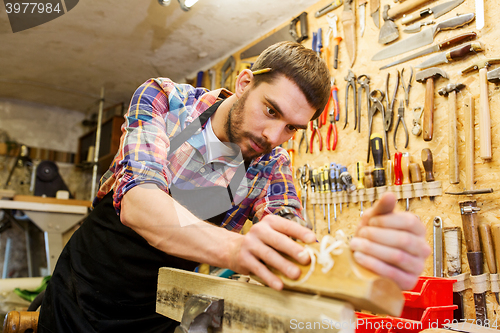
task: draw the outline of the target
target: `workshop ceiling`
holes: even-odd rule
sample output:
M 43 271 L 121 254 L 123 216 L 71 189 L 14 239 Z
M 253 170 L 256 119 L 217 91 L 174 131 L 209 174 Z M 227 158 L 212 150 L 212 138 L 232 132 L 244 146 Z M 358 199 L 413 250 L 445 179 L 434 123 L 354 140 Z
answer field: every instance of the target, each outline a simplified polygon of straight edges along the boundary
M 207 69 L 269 31 L 298 15 L 319 0 L 200 0 L 189 12 L 182 11 L 176 0 L 166 7 L 159 5 L 158 0 L 122 0 L 118 1 L 104 0 L 82 0 L 70 11 L 52 21 L 30 29 L 13 34 L 4 7 L 0 7 L 0 98 L 10 98 L 86 112 L 94 109 L 102 87 L 105 87 L 106 105 L 123 102 L 127 105 L 135 89 L 148 78 L 160 76 L 169 77 L 178 82 L 194 77 L 197 71 Z

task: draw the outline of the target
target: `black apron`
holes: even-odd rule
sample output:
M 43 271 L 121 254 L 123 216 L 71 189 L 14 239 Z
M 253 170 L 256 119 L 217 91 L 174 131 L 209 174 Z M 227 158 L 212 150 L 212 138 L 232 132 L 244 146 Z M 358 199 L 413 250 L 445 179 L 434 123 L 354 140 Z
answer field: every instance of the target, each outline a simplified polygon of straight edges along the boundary
M 162 267 L 170 267 L 192 271 L 198 263 L 171 256 L 149 245 L 147 241 L 130 228 L 122 224 L 113 206 L 113 193 L 109 192 L 98 204 L 75 233 L 63 250 L 46 291 L 41 309 L 38 333 L 50 332 L 67 333 L 71 332 L 92 333 L 138 332 L 145 333 L 173 332 L 178 323 L 155 312 L 158 269 Z M 204 124 L 221 103 L 216 103 L 199 117 L 200 123 Z M 213 223 L 220 224 L 226 214 L 223 212 L 209 220 Z M 177 145 L 176 140 L 182 144 L 186 139 L 175 139 L 191 127 L 189 126 L 170 141 Z M 233 177 L 231 183 L 239 184 L 239 177 Z

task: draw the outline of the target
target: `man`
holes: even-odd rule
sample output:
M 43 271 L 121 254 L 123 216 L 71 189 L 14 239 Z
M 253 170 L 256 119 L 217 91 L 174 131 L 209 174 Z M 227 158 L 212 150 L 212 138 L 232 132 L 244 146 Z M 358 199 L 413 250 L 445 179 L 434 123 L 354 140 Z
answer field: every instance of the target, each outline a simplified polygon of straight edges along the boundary
M 225 90 L 211 91 L 177 84 L 167 79 L 148 80 L 135 92 L 125 119 L 120 147 L 113 164 L 103 178 L 92 212 L 67 245 L 61 255 L 42 304 L 39 327 L 40 332 L 171 332 L 177 323 L 155 313 L 157 271 L 159 267 L 166 266 L 193 270 L 198 262 L 228 268 L 243 274 L 255 274 L 271 287 L 280 290 L 284 284 L 265 265 L 273 266 L 292 279 L 299 278 L 300 270 L 278 252 L 285 253 L 304 265 L 309 259 L 297 256 L 304 249 L 288 236 L 310 243 L 316 240 L 315 233 L 300 225 L 273 214 L 285 207 L 292 208 L 300 218 L 300 204 L 293 184 L 288 155 L 279 145 L 320 115 L 328 99 L 330 77 L 324 62 L 313 52 L 296 43 L 283 42 L 272 46 L 263 52 L 251 70 L 243 70 L 237 77 L 234 95 Z M 424 239 L 425 229 L 414 215 L 394 212 L 395 198 L 388 194 L 372 210 L 365 213 L 356 237 L 351 242 L 357 260 L 369 269 L 393 279 L 403 288 L 411 288 L 415 283 L 430 250 Z M 245 236 L 231 231 L 239 231 L 246 220 L 255 218 L 259 220 Z

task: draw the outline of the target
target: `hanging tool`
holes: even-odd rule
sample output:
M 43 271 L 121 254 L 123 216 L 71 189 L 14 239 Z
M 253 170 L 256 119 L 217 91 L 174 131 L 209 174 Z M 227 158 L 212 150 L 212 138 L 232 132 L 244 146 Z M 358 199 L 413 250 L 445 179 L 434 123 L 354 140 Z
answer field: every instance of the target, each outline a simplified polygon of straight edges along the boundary
M 324 188 L 325 203 L 327 206 L 327 214 L 328 230 L 328 234 L 330 234 L 331 228 L 331 221 L 330 204 L 331 206 L 330 197 L 330 185 L 331 183 L 329 166 L 327 163 L 323 168 Z
M 344 7 L 341 18 L 343 26 L 344 34 L 347 50 L 350 60 L 350 66 L 351 68 L 354 64 L 356 56 L 356 34 L 355 30 L 356 24 L 356 18 L 354 10 L 354 0 L 346 0 L 344 3 Z
M 377 112 L 380 111 L 382 116 L 382 123 L 384 126 L 385 112 L 382 102 L 385 96 L 383 92 L 377 89 L 370 92 L 371 108 L 368 115 L 369 126 L 368 129 L 369 130 L 368 135 L 369 140 L 368 141 L 368 148 L 367 163 L 369 163 L 371 146 L 370 141 L 372 130 L 373 119 Z M 384 131 L 385 135 L 385 147 L 388 161 L 390 158 L 388 145 L 387 132 Z
M 403 32 L 408 33 L 417 33 L 421 31 L 421 27 L 435 24 L 437 22 L 433 21 L 430 21 L 426 22 L 417 22 L 413 24 L 409 25 L 405 28 L 404 27 Z
M 335 176 L 336 192 L 338 192 L 340 196 L 343 190 L 342 183 L 340 179 L 340 174 L 341 166 L 337 164 L 335 164 Z M 341 214 L 342 212 L 342 202 L 340 199 L 339 206 L 339 210 Z
M 411 183 L 415 186 L 419 186 L 421 189 L 422 182 L 422 178 L 421 171 L 420 167 L 418 163 L 410 163 L 410 175 Z M 419 197 L 420 201 L 422 198 L 420 195 Z
M 308 173 L 310 168 L 308 164 L 304 164 L 304 165 L 298 168 L 297 171 L 298 176 L 299 174 L 298 181 L 300 189 L 300 196 L 302 204 L 302 210 L 304 218 L 304 219 L 308 225 L 311 225 L 307 210 L 307 184 L 309 180 L 307 178 Z
M 455 84 L 449 84 L 445 87 L 438 90 L 439 95 L 444 96 L 449 96 L 448 125 L 448 142 L 449 164 L 449 180 L 450 184 L 458 184 L 459 182 L 458 144 L 457 125 L 457 94 L 461 89 L 465 88 L 465 85 L 461 83 Z
M 359 161 L 358 161 L 356 165 L 357 191 L 358 189 L 358 191 L 365 188 L 364 183 L 364 169 L 363 162 Z M 360 199 L 360 216 L 364 215 L 363 214 L 363 201 L 361 197 Z
M 480 244 L 478 228 L 479 224 L 477 220 L 477 212 L 481 209 L 478 208 L 475 200 L 471 200 L 469 201 L 464 201 L 459 203 L 462 220 L 462 225 L 467 251 L 467 255 L 471 276 L 483 275 L 483 255 Z M 486 297 L 485 293 L 475 293 L 474 298 L 476 317 L 476 324 L 485 325 L 487 317 L 486 304 Z
M 376 27 L 379 28 L 380 28 L 380 17 L 379 13 L 380 1 L 378 0 L 373 0 L 371 1 L 370 2 L 370 8 L 371 16 Z
M 359 86 L 357 94 L 358 99 L 357 104 L 357 114 L 358 124 L 357 122 L 358 133 L 360 133 L 361 129 L 361 111 L 362 99 L 363 91 L 365 91 L 367 104 L 367 115 L 370 111 L 371 105 L 370 96 L 369 98 L 370 92 L 370 88 L 369 84 L 370 82 L 370 78 L 368 75 L 362 74 L 364 75 L 360 75 L 357 79 L 357 84 L 358 82 Z
M 413 123 L 412 134 L 416 135 L 414 136 L 418 136 L 421 134 L 422 130 L 421 124 L 420 120 L 423 112 L 423 107 L 419 106 L 421 107 L 415 107 L 413 110 L 413 118 L 414 116 Z
M 311 154 L 313 154 L 313 150 L 314 138 L 316 136 L 318 137 L 319 145 L 319 151 L 322 151 L 323 146 L 322 143 L 322 137 L 320 132 L 318 128 L 318 118 L 314 119 L 316 120 L 311 121 L 311 128 L 312 132 L 310 140 L 310 147 L 309 149 Z
M 442 77 L 448 79 L 448 75 L 442 69 L 435 67 L 421 71 L 416 74 L 416 81 L 421 83 L 425 83 L 426 87 L 426 91 L 424 109 L 424 133 L 423 135 L 424 141 L 431 141 L 433 136 L 433 130 L 434 108 L 434 80 Z
M 319 188 L 320 203 L 322 206 L 323 215 L 324 219 L 326 218 L 325 203 L 325 184 L 324 171 L 324 167 L 320 167 L 318 170 Z
M 481 42 L 477 41 L 478 42 L 470 42 L 468 43 L 453 49 L 447 52 L 443 52 L 435 55 L 429 58 L 420 64 L 415 67 L 421 69 L 422 69 L 442 64 L 448 63 L 462 59 L 468 55 L 472 54 L 476 54 L 484 50 L 484 46 Z
M 330 163 L 329 171 L 330 173 L 329 177 L 330 181 L 330 189 L 331 193 L 333 193 L 337 191 L 337 187 L 336 182 L 337 184 L 336 172 L 336 168 L 335 170 L 336 164 L 334 163 Z M 336 200 L 334 197 L 334 220 L 337 221 L 337 211 L 336 206 L 337 208 Z
M 375 190 L 374 189 L 374 182 L 371 167 L 367 167 L 367 170 L 365 171 L 364 180 L 364 186 L 365 186 L 368 199 L 368 201 L 369 199 L 372 207 L 373 205 L 373 204 L 375 197 L 373 192 L 373 195 L 370 200 L 370 198 L 369 189 Z
M 405 109 L 404 107 L 404 103 L 401 99 L 400 104 L 400 105 L 398 109 L 398 113 L 397 124 L 395 128 L 393 139 L 394 143 L 394 147 L 397 151 L 396 140 L 396 139 L 398 128 L 401 121 L 402 124 L 404 129 L 406 141 L 405 142 L 405 149 L 406 149 L 408 145 L 409 135 L 406 124 L 404 118 L 404 113 Z
M 306 153 L 308 153 L 309 149 L 307 134 L 307 130 L 303 128 L 301 137 L 299 141 L 298 152 L 299 155 L 302 153 L 300 152 L 302 144 L 305 142 L 306 148 Z
M 490 65 L 500 63 L 500 58 L 495 58 L 491 59 L 482 59 L 474 64 L 461 71 L 464 74 L 475 70 L 479 70 L 480 96 L 480 110 L 479 117 L 480 139 L 480 157 L 484 160 L 489 160 L 492 158 L 491 145 L 491 124 L 489 104 L 487 73 L 487 69 Z
M 355 116 L 355 130 L 357 125 L 356 104 L 357 101 L 356 96 L 357 91 L 356 82 L 356 75 L 349 68 L 348 73 L 348 75 L 343 79 L 347 82 L 346 86 L 345 99 L 345 123 L 343 129 L 347 128 L 348 120 L 349 92 L 352 88 L 353 96 L 353 100 L 354 108 L 353 108 Z
M 366 8 L 367 0 L 360 0 L 358 4 L 359 13 L 360 21 L 360 33 L 361 37 L 363 37 L 365 29 L 366 13 Z
M 394 156 L 394 185 L 399 186 L 401 186 L 403 177 L 402 170 L 402 152 L 396 152 Z
M 405 101 L 407 109 L 409 106 L 409 96 L 410 90 L 412 86 L 411 84 L 413 76 L 413 67 L 410 66 L 410 71 L 411 71 L 409 80 L 407 85 L 405 85 L 404 72 L 404 67 L 401 71 L 401 81 L 402 85 L 405 95 Z
M 373 177 L 375 187 L 385 186 L 386 182 L 385 177 L 385 172 L 383 164 L 383 157 L 384 147 L 382 137 L 379 133 L 375 133 L 370 136 L 370 140 L 374 162 Z
M 321 10 L 316 11 L 314 16 L 317 18 L 323 15 L 328 13 L 333 10 L 341 6 L 342 4 L 342 0 L 336 0 L 331 3 L 320 9 Z
M 220 87 L 226 88 L 230 90 L 231 90 L 231 81 L 227 86 L 226 83 L 227 80 L 235 70 L 236 61 L 235 58 L 231 55 L 226 61 L 223 65 L 221 69 L 221 78 Z
M 399 32 L 397 26 L 394 22 L 395 19 L 401 15 L 406 13 L 420 6 L 429 1 L 430 0 L 411 0 L 396 6 L 392 9 L 389 5 L 385 5 L 382 12 L 382 16 L 384 23 L 380 30 L 378 42 L 381 44 L 385 44 L 389 43 L 393 41 L 399 37 Z
M 380 70 L 391 67 L 396 65 L 419 57 L 428 54 L 448 49 L 461 43 L 468 40 L 476 38 L 477 34 L 474 32 L 469 32 L 467 33 L 455 36 L 440 43 L 434 45 L 412 54 L 390 63 L 381 67 L 380 66 Z
M 410 173 L 410 169 L 409 169 L 411 161 L 410 160 L 410 156 L 408 152 L 406 152 L 402 154 L 401 163 L 401 170 L 403 178 L 403 188 L 405 184 L 406 185 L 411 184 Z M 406 211 L 409 211 L 409 199 L 410 198 L 406 197 Z
M 335 14 L 331 13 L 327 15 L 327 20 L 329 27 L 328 36 L 327 34 L 328 41 L 330 40 L 331 36 L 332 35 L 333 35 L 334 43 L 334 61 L 333 68 L 336 69 L 338 68 L 338 61 L 339 43 L 341 42 L 342 38 L 343 37 L 338 36 L 337 24 L 338 18 Z M 329 62 L 326 63 L 329 65 Z
M 492 238 L 493 242 L 493 246 L 495 253 L 496 262 L 497 266 L 497 279 L 498 277 L 498 268 L 500 265 L 499 260 L 500 262 L 500 225 L 496 224 L 492 224 L 491 227 Z M 499 301 L 497 297 L 497 304 L 498 302 Z M 496 295 L 498 294 L 497 292 Z
M 441 22 L 418 33 L 412 36 L 386 47 L 377 53 L 372 58 L 373 61 L 386 59 L 400 54 L 405 53 L 425 45 L 427 45 L 433 42 L 435 35 L 441 31 L 455 29 L 463 26 L 471 22 L 475 17 L 474 13 L 470 13 L 454 17 Z
M 407 25 L 413 22 L 421 19 L 433 14 L 434 18 L 436 19 L 447 13 L 455 8 L 464 2 L 466 0 L 454 0 L 452 1 L 446 2 L 438 5 L 432 8 L 427 8 L 419 11 L 410 15 L 406 15 L 402 18 L 401 22 L 403 25 Z
M 462 232 L 460 227 L 451 227 L 443 229 L 444 236 L 444 240 L 448 277 L 452 278 L 458 275 L 462 274 Z M 464 320 L 464 314 L 463 291 L 453 291 L 453 304 L 458 306 L 454 311 L 454 319 L 458 322 Z
M 327 104 L 323 113 L 324 114 L 328 112 L 330 124 L 327 131 L 327 135 L 326 140 L 327 150 L 332 150 L 333 152 L 336 148 L 338 138 L 336 122 L 338 119 L 339 115 L 338 90 L 337 86 L 335 84 L 335 78 L 331 78 L 331 92 Z M 330 147 L 330 140 L 333 133 L 333 142 Z M 333 106 L 330 110 L 330 104 L 333 104 Z
M 390 73 L 387 73 L 386 82 L 386 88 L 385 92 L 386 100 L 386 108 L 384 122 L 384 129 L 387 133 L 391 130 L 393 121 L 394 110 L 394 106 L 396 99 L 397 92 L 399 87 L 400 77 L 400 73 L 401 72 L 397 71 L 397 76 L 396 85 L 391 102 L 389 92 L 389 87 Z
M 486 258 L 486 262 L 490 273 L 496 275 L 497 273 L 497 269 L 495 257 L 495 252 L 493 246 L 493 242 L 492 238 L 491 227 L 489 223 L 484 222 L 479 224 L 479 230 L 483 252 Z M 499 293 L 495 291 L 495 295 L 498 305 L 499 301 Z
M 341 169 L 340 179 L 342 183 L 343 188 L 349 196 L 356 188 L 356 185 L 353 184 L 352 177 L 348 171 L 346 166 L 342 166 Z M 349 201 L 347 201 L 347 207 L 349 207 Z
M 441 217 L 436 216 L 433 221 L 433 261 L 434 265 L 433 270 L 433 277 L 444 277 L 443 270 L 443 223 Z
M 313 231 L 316 232 L 316 212 L 315 208 L 316 204 L 316 189 L 318 182 L 318 174 L 316 169 L 309 168 L 309 182 L 311 189 L 312 204 L 313 214 Z
M 475 145 L 475 130 L 474 126 L 475 112 L 475 105 L 473 96 L 469 96 L 466 101 L 465 105 L 466 105 L 465 117 L 464 122 L 465 126 L 466 164 L 465 170 L 466 176 L 465 185 L 466 183 L 465 189 L 467 190 L 460 192 L 445 192 L 445 194 L 456 195 L 465 195 L 484 194 L 493 192 L 493 188 L 479 189 L 474 189 L 474 167 Z
M 431 182 L 435 181 L 433 173 L 433 156 L 431 151 L 429 148 L 426 148 L 422 149 L 421 154 L 422 163 L 424 167 L 426 179 L 426 182 Z M 434 200 L 434 196 L 430 196 L 430 200 L 432 201 Z
M 326 35 L 324 49 L 322 50 L 324 55 L 324 59 L 326 63 L 328 68 L 330 68 L 331 53 L 330 49 L 330 45 L 331 39 L 335 32 L 334 29 L 336 30 L 336 20 L 337 19 L 333 20 L 334 14 L 330 13 L 331 14 L 328 14 L 326 18 L 329 26 Z

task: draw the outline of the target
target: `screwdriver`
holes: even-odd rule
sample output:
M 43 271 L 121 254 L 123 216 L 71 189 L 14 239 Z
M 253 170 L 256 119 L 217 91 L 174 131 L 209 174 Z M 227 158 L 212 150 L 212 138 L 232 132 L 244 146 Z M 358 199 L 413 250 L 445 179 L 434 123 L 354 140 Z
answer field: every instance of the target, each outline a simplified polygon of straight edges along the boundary
M 410 165 L 410 156 L 408 152 L 406 152 L 402 154 L 401 165 L 401 169 L 403 176 L 403 185 L 411 184 L 409 167 Z M 406 211 L 409 211 L 409 199 L 410 198 L 406 197 Z M 410 186 L 410 190 L 411 192 L 411 188 Z
M 421 171 L 420 167 L 418 163 L 410 163 L 410 173 L 411 181 L 413 185 L 415 190 L 415 194 L 418 195 L 420 200 L 422 199 L 421 194 L 423 190 L 422 187 L 422 180 Z
M 363 162 L 359 161 L 358 160 L 356 167 L 357 187 L 358 191 L 365 188 L 364 183 L 364 167 Z M 364 197 L 363 199 L 362 195 L 360 191 L 360 216 L 364 215 L 363 214 L 363 203 Z
M 426 178 L 426 182 L 431 182 L 435 181 L 433 173 L 433 156 L 431 150 L 428 148 L 424 148 L 421 153 L 422 164 L 423 164 L 425 172 Z M 434 196 L 430 196 L 430 200 L 432 201 L 434 200 Z
M 329 174 L 330 182 L 330 189 L 331 193 L 332 193 L 336 192 L 336 188 L 335 171 L 335 163 L 331 162 L 333 163 L 330 163 L 330 170 L 329 168 L 330 176 Z M 334 217 L 335 221 L 337 221 L 336 198 L 333 198 L 334 210 Z
M 383 157 L 384 149 L 382 137 L 379 133 L 373 133 L 370 138 L 371 148 L 374 161 L 374 168 L 373 172 L 374 186 L 377 187 L 386 185 L 385 175 L 385 171 L 383 165 Z
M 314 233 L 316 230 L 316 215 L 315 211 L 316 201 L 316 193 L 315 195 L 316 190 L 317 174 L 317 170 L 315 169 L 310 169 L 309 172 L 309 177 L 311 189 L 312 193 L 311 194 L 313 211 L 313 221 Z
M 342 190 L 343 190 L 341 181 L 340 180 L 340 165 L 336 164 L 335 165 L 335 178 L 336 188 L 336 192 L 339 192 L 339 196 L 342 196 Z M 340 198 L 339 203 L 339 208 L 341 214 L 342 212 L 342 201 Z
M 326 199 L 327 210 L 328 232 L 330 234 L 331 219 L 330 216 L 330 205 L 331 205 L 330 201 L 330 197 L 329 192 L 330 194 L 330 185 L 329 166 L 325 165 L 323 169 L 323 175 L 322 173 L 324 184 L 324 195 Z
M 401 165 L 402 153 L 400 152 L 396 152 L 394 156 L 394 185 L 399 186 L 403 185 L 402 184 L 402 174 Z M 401 187 L 399 187 L 399 192 L 401 192 Z M 399 199 L 400 195 L 398 195 Z

